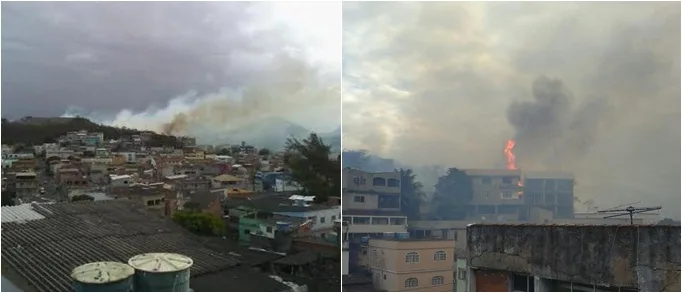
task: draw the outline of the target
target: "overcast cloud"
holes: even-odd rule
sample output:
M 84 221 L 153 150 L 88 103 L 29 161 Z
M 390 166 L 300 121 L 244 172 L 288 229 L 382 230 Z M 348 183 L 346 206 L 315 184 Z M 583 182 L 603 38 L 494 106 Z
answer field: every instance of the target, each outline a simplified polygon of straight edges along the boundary
M 504 167 L 503 147 L 507 139 L 520 138 L 518 165 L 525 170 L 559 169 L 574 172 L 577 179 L 577 195 L 584 200 L 593 198 L 600 207 L 642 200 L 641 205 L 665 205 L 663 214 L 679 218 L 680 190 L 680 3 L 631 2 L 590 3 L 582 2 L 396 3 L 344 3 L 343 24 L 344 79 L 343 116 L 344 149 L 363 149 L 410 164 L 435 164 L 472 168 Z M 529 136 L 508 121 L 523 125 L 512 115 L 533 116 L 518 107 L 508 110 L 513 101 L 534 101 L 538 95 L 565 102 L 558 109 L 552 122 L 556 131 L 548 132 L 546 128 Z M 548 109 L 537 102 L 528 109 Z
M 137 127 L 149 126 L 151 121 L 157 124 L 202 103 L 207 97 L 224 105 L 226 101 L 242 103 L 230 108 L 241 109 L 250 107 L 259 117 L 270 115 L 281 116 L 320 131 L 332 130 L 340 124 L 339 77 L 340 70 L 341 28 L 340 3 L 166 2 L 4 2 L 2 8 L 2 116 L 9 118 L 62 115 L 67 109 L 107 118 L 113 124 Z M 268 89 L 269 97 L 244 97 L 241 92 Z M 184 99 L 175 99 L 172 110 L 168 103 L 181 95 Z M 264 100 L 279 107 L 261 105 Z M 241 115 L 232 111 L 233 116 Z

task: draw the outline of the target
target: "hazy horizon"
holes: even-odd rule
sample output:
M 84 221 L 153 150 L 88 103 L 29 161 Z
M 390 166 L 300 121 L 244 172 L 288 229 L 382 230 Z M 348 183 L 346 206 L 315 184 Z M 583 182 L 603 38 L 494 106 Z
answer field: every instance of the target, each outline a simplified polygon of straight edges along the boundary
M 374 154 L 413 166 L 430 165 L 465 168 L 505 168 L 504 150 L 506 140 L 517 140 L 515 152 L 519 169 L 571 171 L 576 175 L 576 196 L 583 200 L 592 199 L 600 206 L 642 200 L 642 205 L 675 206 L 660 213 L 679 220 L 680 189 L 680 2 L 611 2 L 607 3 L 569 2 L 423 2 L 344 3 L 343 24 L 343 149 L 364 149 Z

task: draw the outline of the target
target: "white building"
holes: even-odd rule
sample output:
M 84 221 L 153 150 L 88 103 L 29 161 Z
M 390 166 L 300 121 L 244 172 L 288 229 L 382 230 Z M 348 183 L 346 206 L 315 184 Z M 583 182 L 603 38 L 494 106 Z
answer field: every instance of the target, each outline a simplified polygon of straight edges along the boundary
M 128 175 L 110 175 L 110 186 L 113 187 L 125 187 L 129 186 L 133 183 L 133 179 L 132 176 Z

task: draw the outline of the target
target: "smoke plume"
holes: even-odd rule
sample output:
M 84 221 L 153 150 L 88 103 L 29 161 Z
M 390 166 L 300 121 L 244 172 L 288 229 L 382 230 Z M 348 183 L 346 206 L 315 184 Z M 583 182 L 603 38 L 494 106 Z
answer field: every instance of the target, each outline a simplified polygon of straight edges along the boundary
M 77 114 L 97 121 L 115 126 L 151 130 L 166 134 L 195 136 L 200 143 L 216 143 L 237 142 L 228 138 L 231 132 L 257 128 L 256 124 L 265 124 L 269 121 L 282 121 L 302 125 L 312 131 L 325 132 L 340 127 L 340 87 L 339 74 L 340 48 L 338 44 L 340 20 L 338 16 L 339 4 L 322 3 L 302 5 L 294 3 L 255 3 L 232 5 L 228 3 L 209 4 L 190 18 L 185 25 L 203 24 L 198 29 L 211 28 L 206 33 L 213 33 L 208 38 L 222 40 L 203 43 L 187 47 L 163 43 L 182 54 L 205 56 L 201 60 L 207 62 L 223 62 L 217 65 L 213 64 L 211 68 L 220 67 L 223 74 L 219 75 L 210 71 L 199 73 L 200 79 L 205 75 L 210 85 L 186 83 L 180 84 L 184 87 L 177 97 L 165 97 L 166 104 L 154 103 L 145 108 L 133 108 L 122 110 L 115 114 L 68 110 L 66 116 Z M 272 132 L 282 132 L 287 126 L 272 122 Z M 172 83 L 163 88 L 167 91 L 177 91 L 180 85 Z M 201 71 L 201 64 L 193 64 L 192 70 Z M 159 25 L 156 21 L 152 27 L 154 33 L 158 32 Z M 226 21 L 236 15 L 240 16 L 233 21 Z M 156 9 L 156 13 L 162 14 L 164 10 Z M 150 97 L 138 97 L 152 101 Z M 267 137 L 273 133 L 262 133 Z M 172 20 L 172 16 L 163 16 Z
M 507 117 L 509 122 L 515 129 L 514 139 L 516 143 L 514 152 L 521 167 L 560 170 L 565 168 L 564 163 L 571 162 L 576 159 L 582 159 L 589 151 L 603 122 L 607 119 L 609 104 L 608 100 L 593 98 L 585 99 L 581 105 L 573 106 L 575 102 L 572 93 L 566 87 L 561 80 L 540 76 L 532 84 L 532 91 L 533 101 L 513 101 L 507 110 Z
M 374 154 L 411 165 L 446 165 L 464 168 L 504 168 L 503 150 L 507 139 L 516 139 L 516 162 L 522 170 L 562 170 L 574 173 L 577 181 L 576 194 L 584 201 L 591 199 L 601 208 L 642 200 L 644 205 L 660 205 L 674 207 L 661 213 L 679 219 L 680 189 L 680 3 L 665 2 L 571 3 L 490 2 L 485 3 L 356 3 L 344 7 L 344 148 L 366 149 Z M 363 144 L 362 138 L 374 132 L 392 138 L 377 146 Z

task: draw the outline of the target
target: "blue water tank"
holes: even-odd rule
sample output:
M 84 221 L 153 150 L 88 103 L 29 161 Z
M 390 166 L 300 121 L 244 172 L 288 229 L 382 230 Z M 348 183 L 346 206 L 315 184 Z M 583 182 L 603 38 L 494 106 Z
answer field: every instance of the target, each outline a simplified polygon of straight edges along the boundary
M 130 259 L 128 263 L 135 270 L 134 281 L 134 290 L 137 292 L 190 292 L 190 269 L 193 264 L 193 260 L 189 257 L 183 255 L 172 253 L 148 253 L 135 256 Z
M 74 281 L 74 291 L 79 292 L 133 292 L 133 276 L 135 272 L 133 268 L 126 264 L 115 262 L 96 262 L 82 265 L 75 268 L 72 272 L 71 277 Z

